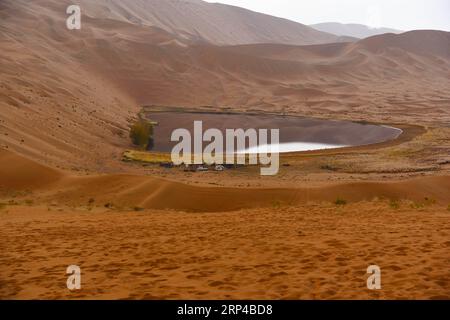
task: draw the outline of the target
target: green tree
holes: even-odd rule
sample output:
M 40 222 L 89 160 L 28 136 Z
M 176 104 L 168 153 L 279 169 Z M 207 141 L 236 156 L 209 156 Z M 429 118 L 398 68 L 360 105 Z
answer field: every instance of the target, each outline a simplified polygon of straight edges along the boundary
M 134 145 L 138 146 L 144 149 L 145 149 L 151 144 L 153 137 L 153 127 L 150 123 L 141 120 L 137 122 L 130 128 L 130 137 Z

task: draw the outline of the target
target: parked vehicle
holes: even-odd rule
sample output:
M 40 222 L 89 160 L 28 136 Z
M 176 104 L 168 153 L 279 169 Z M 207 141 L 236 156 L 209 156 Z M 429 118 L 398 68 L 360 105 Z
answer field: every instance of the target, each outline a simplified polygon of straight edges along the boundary
M 216 165 L 215 167 L 215 171 L 219 171 L 220 172 L 225 170 L 225 167 L 222 165 Z
M 161 167 L 168 168 L 172 168 L 174 167 L 174 163 L 172 162 L 161 162 L 160 165 Z

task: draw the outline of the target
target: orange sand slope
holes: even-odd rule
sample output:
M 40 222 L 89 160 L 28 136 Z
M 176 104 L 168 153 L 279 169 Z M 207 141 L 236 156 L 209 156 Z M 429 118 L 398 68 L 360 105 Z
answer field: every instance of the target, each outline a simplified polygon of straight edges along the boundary
M 247 208 L 270 207 L 282 205 L 293 205 L 310 201 L 334 201 L 339 198 L 353 202 L 382 198 L 418 201 L 426 199 L 447 205 L 450 201 L 450 178 L 446 176 L 441 176 L 422 178 L 398 182 L 360 182 L 340 184 L 314 188 L 272 189 L 248 189 L 201 187 L 191 186 L 146 176 L 121 175 L 117 174 L 106 175 L 76 176 L 45 167 L 7 151 L 0 151 L 0 190 L 6 194 L 16 191 L 25 191 L 32 192 L 38 203 L 49 203 L 54 201 L 60 204 L 75 205 L 85 205 L 89 202 L 96 205 L 110 204 L 119 208 L 134 208 L 169 209 L 185 211 L 211 212 L 218 211 L 230 211 Z
M 0 227 L 2 234 L 0 245 L 0 299 L 228 299 L 450 299 L 449 247 L 450 211 L 435 206 L 412 210 L 408 205 L 393 210 L 386 201 L 357 203 L 341 207 L 330 204 L 258 209 L 224 213 L 184 213 L 149 210 L 142 212 L 117 212 L 113 210 L 102 209 L 90 211 L 56 207 L 11 206 L 0 211 Z M 82 272 L 82 291 L 70 292 L 66 287 L 66 267 L 73 264 L 80 265 Z M 382 271 L 382 291 L 371 291 L 366 288 L 367 266 L 378 264 Z

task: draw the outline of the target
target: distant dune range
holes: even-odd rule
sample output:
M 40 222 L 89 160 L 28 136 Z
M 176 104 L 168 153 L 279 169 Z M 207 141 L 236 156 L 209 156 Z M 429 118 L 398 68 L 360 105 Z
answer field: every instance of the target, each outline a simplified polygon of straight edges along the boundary
M 200 1 L 80 1 L 83 14 L 82 31 L 68 31 L 65 26 L 65 10 L 70 1 L 45 0 L 32 2 L 7 0 L 0 3 L 0 39 L 2 49 L 0 53 L 0 146 L 50 165 L 68 169 L 110 172 L 125 169 L 116 162 L 125 148 L 129 148 L 128 127 L 142 105 L 155 105 L 189 107 L 212 106 L 216 111 L 225 110 L 263 112 L 267 111 L 312 116 L 380 122 L 444 123 L 449 121 L 450 33 L 437 31 L 415 31 L 399 35 L 392 34 L 373 37 L 354 43 L 334 43 L 302 46 L 292 45 L 340 41 L 335 36 L 318 32 L 300 24 L 228 6 L 207 4 Z
M 370 27 L 360 24 L 348 24 L 329 22 L 324 23 L 320 23 L 311 25 L 309 26 L 320 31 L 333 34 L 338 36 L 342 36 L 353 37 L 361 39 L 369 37 L 388 33 L 392 33 L 396 34 L 403 33 L 403 31 L 387 28 L 379 27 L 381 28 Z
M 88 15 L 98 18 L 123 22 L 143 27 L 155 27 L 160 28 L 182 39 L 219 45 L 230 45 L 260 43 L 286 43 L 300 45 L 326 43 L 340 41 L 339 37 L 331 34 L 322 32 L 299 23 L 251 11 L 238 7 L 216 3 L 209 3 L 198 0 L 145 0 L 123 1 L 118 0 L 100 1 L 82 0 L 78 2 Z
M 78 206 L 87 205 L 91 200 L 97 205 L 109 204 L 121 209 L 132 209 L 136 207 L 150 209 L 166 209 L 193 212 L 203 212 L 232 211 L 241 209 L 270 207 L 282 205 L 296 205 L 310 201 L 317 202 L 332 202 L 339 198 L 354 201 L 372 200 L 376 198 L 384 198 L 394 200 L 422 201 L 427 198 L 447 205 L 450 186 L 450 178 L 446 176 L 421 178 L 402 182 L 365 182 L 345 183 L 315 188 L 269 189 L 196 187 L 145 176 L 122 175 L 76 176 L 43 166 L 32 161 L 6 151 L 0 151 L 0 193 L 9 196 L 11 192 L 33 192 L 38 204 L 55 203 L 59 205 Z

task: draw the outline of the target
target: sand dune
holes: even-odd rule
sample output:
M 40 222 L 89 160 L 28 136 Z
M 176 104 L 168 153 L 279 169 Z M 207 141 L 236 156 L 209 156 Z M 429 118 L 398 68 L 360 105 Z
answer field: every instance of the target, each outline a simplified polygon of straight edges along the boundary
M 0 198 L 13 199 L 0 207 L 0 227 L 3 231 L 0 246 L 0 299 L 449 299 L 449 211 L 441 203 L 449 203 L 450 177 L 436 177 L 389 183 L 365 183 L 343 184 L 324 188 L 261 190 L 193 187 L 143 176 L 109 175 L 79 177 L 42 166 L 7 151 L 0 151 Z M 74 263 L 82 269 L 82 290 L 73 292 L 67 291 L 65 269 Z M 374 263 L 382 268 L 382 291 L 371 291 L 366 289 L 367 267 Z M 342 207 L 333 203 L 335 195 L 353 201 Z M 388 198 L 401 199 L 393 205 Z M 14 172 L 4 170 L 13 164 Z M 102 203 L 111 203 L 106 209 Z M 147 208 L 136 210 L 137 205 Z M 407 198 L 418 201 L 408 203 Z
M 333 202 L 340 198 L 352 202 L 368 201 L 378 198 L 394 200 L 407 200 L 419 202 L 433 201 L 444 205 L 449 202 L 450 178 L 446 176 L 422 178 L 398 182 L 366 182 L 346 183 L 314 188 L 293 188 L 289 189 L 275 188 L 263 188 L 253 189 L 201 187 L 182 184 L 151 177 L 127 175 L 75 176 L 42 166 L 6 151 L 0 151 L 0 164 L 2 168 L 10 168 L 13 162 L 13 170 L 3 169 L 0 176 L 0 190 L 7 190 L 6 194 L 13 192 L 31 191 L 36 199 L 37 203 L 57 203 L 61 205 L 77 206 L 92 205 L 103 206 L 107 204 L 113 207 L 129 209 L 137 208 L 162 209 L 196 212 L 220 212 L 251 208 L 272 207 L 282 205 L 297 205 L 309 202 Z
M 389 49 L 400 49 L 415 54 L 421 54 L 427 56 L 436 56 L 446 58 L 450 58 L 450 32 L 427 30 L 419 30 L 404 33 L 399 35 L 392 34 L 388 34 L 381 36 L 373 37 L 362 40 L 357 44 L 374 52 Z
M 114 0 L 112 1 L 80 1 L 80 5 L 86 10 L 87 14 L 100 18 L 104 18 L 127 22 L 141 26 L 154 26 L 165 30 L 181 38 L 197 41 L 202 41 L 219 45 L 229 45 L 259 43 L 286 43 L 299 45 L 325 43 L 340 40 L 336 36 L 319 31 L 299 23 L 254 12 L 237 7 L 216 3 L 209 3 L 198 0 L 140 0 L 127 2 Z
M 254 209 L 223 213 L 184 213 L 150 210 L 139 212 L 119 212 L 106 209 L 91 211 L 54 206 L 49 207 L 12 206 L 0 211 L 0 227 L 3 231 L 0 246 L 0 299 L 449 299 L 449 212 L 437 206 L 414 210 L 404 206 L 393 210 L 388 203 L 380 201 L 354 204 L 339 208 L 333 205 L 312 204 L 303 206 Z M 67 291 L 65 269 L 72 264 L 80 265 L 82 274 L 82 291 Z M 366 269 L 371 264 L 378 264 L 382 270 L 382 291 L 369 291 L 366 286 Z
M 338 36 L 342 36 L 353 37 L 361 39 L 369 37 L 389 33 L 399 34 L 403 32 L 401 31 L 389 28 L 376 28 L 370 27 L 360 24 L 348 24 L 329 22 L 325 23 L 321 23 L 310 25 L 313 28 L 320 31 L 333 34 Z
M 134 25 L 141 28 L 156 27 L 164 30 L 182 39 L 204 42 L 220 45 L 230 45 L 256 43 L 285 43 L 301 45 L 306 44 L 316 44 L 340 41 L 339 37 L 319 31 L 302 24 L 284 19 L 262 14 L 241 8 L 217 3 L 209 3 L 198 0 L 136 0 L 132 1 L 106 0 L 91 1 L 87 0 L 81 0 L 76 3 L 81 6 L 84 15 L 88 17 L 106 21 L 117 22 Z M 61 1 L 50 0 L 29 2 L 20 0 L 21 1 L 3 1 L 3 7 L 10 8 L 20 8 L 21 12 L 44 12 L 48 13 L 52 12 L 52 18 L 59 14 L 64 14 L 66 7 L 74 3 L 67 0 Z
M 366 120 L 382 122 L 445 122 L 450 116 L 447 107 L 450 66 L 449 59 L 449 33 L 434 31 L 416 31 L 398 35 L 381 35 L 358 42 L 302 46 L 278 44 L 262 44 L 231 46 L 216 46 L 214 41 L 199 43 L 168 28 L 158 28 L 153 24 L 147 6 L 161 6 L 161 12 L 178 12 L 170 1 L 108 2 L 108 6 L 98 2 L 86 2 L 86 13 L 81 31 L 70 31 L 65 28 L 65 1 L 38 1 L 31 4 L 20 1 L 3 1 L 0 28 L 2 47 L 0 55 L 1 78 L 0 93 L 0 145 L 50 165 L 73 170 L 111 172 L 124 169 L 116 162 L 124 148 L 129 147 L 128 126 L 142 105 L 184 106 L 188 107 L 211 106 L 216 110 L 231 109 L 237 111 L 274 112 L 359 120 L 363 110 Z M 197 5 L 223 9 L 220 5 L 177 2 L 194 10 Z M 420 102 L 434 96 L 434 103 Z M 428 115 L 427 120 L 422 117 L 425 107 Z M 292 32 L 300 34 L 293 26 Z M 192 21 L 199 21 L 194 14 Z

